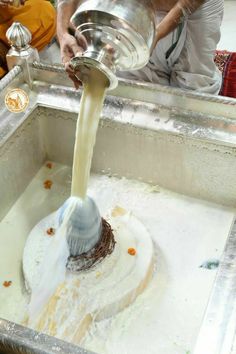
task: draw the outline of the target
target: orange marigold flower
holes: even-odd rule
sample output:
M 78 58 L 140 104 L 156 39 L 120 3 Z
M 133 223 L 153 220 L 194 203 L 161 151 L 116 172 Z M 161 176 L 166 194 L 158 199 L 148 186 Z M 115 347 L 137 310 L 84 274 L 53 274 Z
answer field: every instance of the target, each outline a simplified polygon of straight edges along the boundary
M 128 254 L 132 256 L 136 255 L 136 251 L 135 248 L 129 248 L 128 250 Z
M 47 189 L 51 189 L 51 187 L 53 183 L 51 180 L 45 180 L 44 183 L 44 188 Z
M 46 233 L 50 236 L 56 235 L 55 234 L 55 229 L 51 227 L 47 229 Z
M 4 287 L 8 287 L 11 286 L 12 282 L 13 281 L 4 281 L 3 284 Z
M 47 162 L 46 165 L 47 168 L 52 169 L 52 162 Z

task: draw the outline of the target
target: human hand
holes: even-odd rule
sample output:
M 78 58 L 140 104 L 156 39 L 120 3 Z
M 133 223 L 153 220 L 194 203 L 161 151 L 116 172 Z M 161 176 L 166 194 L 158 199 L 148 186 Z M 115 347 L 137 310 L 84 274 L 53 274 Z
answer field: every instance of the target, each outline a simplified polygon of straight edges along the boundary
M 67 72 L 69 77 L 73 82 L 75 86 L 76 90 L 81 84 L 80 80 L 75 76 L 75 74 L 74 70 L 71 66 L 70 63 L 71 59 L 77 55 L 82 53 L 86 48 L 87 47 L 87 43 L 84 37 L 77 31 L 76 31 L 74 36 L 68 33 L 65 33 L 60 39 L 61 57 L 63 65 L 64 64 L 66 72 Z

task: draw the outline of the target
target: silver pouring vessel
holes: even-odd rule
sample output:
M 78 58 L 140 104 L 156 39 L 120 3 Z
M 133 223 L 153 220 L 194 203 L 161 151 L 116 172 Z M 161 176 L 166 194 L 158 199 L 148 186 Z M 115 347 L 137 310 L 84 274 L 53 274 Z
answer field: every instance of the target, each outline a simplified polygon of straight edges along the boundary
M 102 71 L 107 77 L 109 81 L 109 89 L 113 89 L 117 86 L 118 82 L 116 75 L 116 71 L 136 70 L 145 66 L 149 59 L 152 45 L 154 40 L 156 27 L 154 11 L 151 0 L 84 0 L 79 4 L 77 9 L 71 19 L 72 23 L 76 28 L 84 37 L 87 43 L 85 51 L 71 60 L 71 64 L 75 72 L 79 72 L 78 76 L 83 82 L 83 76 L 90 67 L 95 67 Z

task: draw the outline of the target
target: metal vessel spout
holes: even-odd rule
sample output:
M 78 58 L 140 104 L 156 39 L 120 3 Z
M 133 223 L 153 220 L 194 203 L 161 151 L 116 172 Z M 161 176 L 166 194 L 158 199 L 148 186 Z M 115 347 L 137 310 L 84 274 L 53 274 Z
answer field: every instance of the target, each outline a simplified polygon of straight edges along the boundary
M 141 68 L 146 65 L 149 59 L 154 38 L 156 25 L 154 12 L 151 0 L 129 0 L 128 2 L 124 0 L 117 0 L 113 1 L 107 0 L 84 0 L 79 5 L 71 20 L 73 26 L 77 29 L 78 33 L 84 37 L 86 44 L 86 48 L 83 53 L 71 60 L 71 64 L 75 71 L 79 72 L 79 77 L 83 79 L 83 73 L 91 67 L 96 67 L 106 75 L 109 81 L 109 89 L 113 89 L 117 86 L 118 82 L 116 75 L 117 70 L 121 71 L 136 70 Z

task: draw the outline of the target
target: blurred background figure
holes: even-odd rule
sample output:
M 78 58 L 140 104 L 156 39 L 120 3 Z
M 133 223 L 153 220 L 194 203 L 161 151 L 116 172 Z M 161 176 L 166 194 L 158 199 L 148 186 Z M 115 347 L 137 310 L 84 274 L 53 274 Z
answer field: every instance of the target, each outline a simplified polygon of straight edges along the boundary
M 145 67 L 139 70 L 127 72 L 119 72 L 118 76 L 125 78 L 176 87 L 184 89 L 213 94 L 218 94 L 220 90 L 222 81 L 222 75 L 218 69 L 214 62 L 215 53 L 220 37 L 220 29 L 223 16 L 224 4 L 223 0 L 150 0 L 153 4 L 156 16 L 157 27 L 156 28 L 156 37 L 154 42 L 153 49 L 149 62 Z M 69 76 L 74 81 L 75 87 L 80 86 L 70 69 L 69 63 L 71 58 L 84 50 L 84 42 L 81 34 L 77 34 L 74 38 L 68 31 L 72 14 L 75 12 L 78 4 L 77 0 L 66 1 L 62 0 L 58 0 L 57 33 L 61 48 L 61 57 Z
M 41 60 L 51 62 L 52 52 L 51 46 L 58 46 L 55 42 L 56 24 L 56 11 L 53 5 L 48 0 L 0 0 L 0 79 L 7 73 L 6 54 L 10 48 L 6 36 L 6 32 L 13 22 L 17 21 L 28 28 L 32 35 L 32 40 L 31 45 L 38 49 Z

